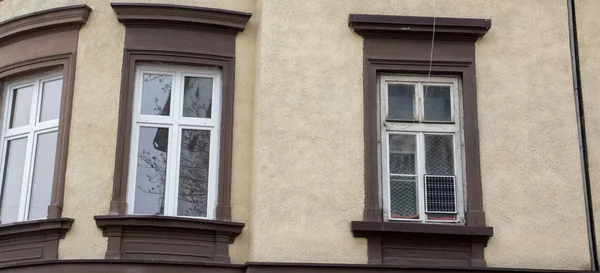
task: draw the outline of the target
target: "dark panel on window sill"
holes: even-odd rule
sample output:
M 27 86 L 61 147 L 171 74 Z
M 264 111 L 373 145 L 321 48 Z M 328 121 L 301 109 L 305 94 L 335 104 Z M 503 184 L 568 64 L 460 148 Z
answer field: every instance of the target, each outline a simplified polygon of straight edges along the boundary
M 426 266 L 430 265 L 464 267 L 484 267 L 483 250 L 493 233 L 493 228 L 480 226 L 467 226 L 432 224 L 389 222 L 361 221 L 353 221 L 351 227 L 354 237 L 369 238 L 369 263 L 378 264 L 417 266 Z
M 95 216 L 97 226 L 103 230 L 104 237 L 108 237 L 108 247 L 106 255 L 106 259 L 149 260 L 228 263 L 230 262 L 228 250 L 229 246 L 242 231 L 244 224 L 224 221 L 207 220 L 191 218 L 147 215 L 109 215 L 105 216 Z
M 64 237 L 66 233 L 71 227 L 73 219 L 67 218 L 57 218 L 53 219 L 48 219 L 19 222 L 4 224 L 0 225 L 0 266 L 10 265 L 22 262 L 56 260 L 58 256 L 58 241 Z

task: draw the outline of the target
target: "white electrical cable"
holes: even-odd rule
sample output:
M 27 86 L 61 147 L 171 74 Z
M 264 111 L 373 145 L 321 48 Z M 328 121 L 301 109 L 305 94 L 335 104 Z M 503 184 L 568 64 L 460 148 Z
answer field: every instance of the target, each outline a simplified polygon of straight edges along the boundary
M 435 0 L 432 0 L 432 8 L 433 26 L 432 37 L 430 55 L 429 66 L 427 80 L 427 84 L 424 91 L 423 98 L 423 100 L 426 95 L 429 87 L 432 69 L 433 57 L 435 39 L 436 21 L 436 13 Z
M 432 37 L 430 55 L 428 77 L 428 82 L 429 84 L 429 79 L 431 75 L 432 66 L 434 47 L 435 37 L 436 23 L 435 0 L 432 0 L 432 8 L 433 26 Z

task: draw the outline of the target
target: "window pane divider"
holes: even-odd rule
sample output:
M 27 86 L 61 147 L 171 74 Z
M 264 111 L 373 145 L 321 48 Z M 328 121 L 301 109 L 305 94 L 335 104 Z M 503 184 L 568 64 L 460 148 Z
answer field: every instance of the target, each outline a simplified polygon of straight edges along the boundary
M 425 123 L 427 124 L 421 123 L 391 123 L 387 122 L 383 124 L 387 131 L 396 132 L 440 132 L 455 133 L 459 131 L 459 125 L 455 124 L 437 124 Z

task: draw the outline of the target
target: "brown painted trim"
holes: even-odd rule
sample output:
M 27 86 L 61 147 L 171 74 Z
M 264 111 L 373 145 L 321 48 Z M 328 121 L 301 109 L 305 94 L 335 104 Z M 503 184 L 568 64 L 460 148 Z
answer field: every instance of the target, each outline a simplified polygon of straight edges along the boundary
M 56 260 L 58 257 L 58 241 L 64 237 L 66 233 L 71 227 L 73 219 L 65 218 L 57 218 L 53 219 L 47 219 L 12 223 L 0 225 L 0 267 L 26 262 Z
M 86 23 L 92 9 L 86 5 L 75 5 L 73 6 L 61 7 L 32 13 L 16 17 L 0 22 L 0 45 L 17 37 L 21 37 L 24 38 L 31 34 L 49 30 L 79 29 L 82 25 Z
M 125 215 L 121 216 L 111 215 L 104 215 L 100 216 L 94 216 L 97 226 L 103 230 L 111 226 L 119 226 L 123 227 L 134 226 L 147 226 L 171 228 L 183 229 L 204 230 L 218 231 L 225 233 L 229 233 L 236 236 L 240 234 L 245 224 L 241 223 L 226 221 L 220 221 L 200 219 L 184 217 L 160 216 L 158 215 Z
M 198 272 L 221 273 L 280 273 L 326 273 L 341 272 L 364 273 L 398 272 L 415 273 L 435 273 L 442 272 L 457 273 L 461 272 L 482 273 L 561 273 L 591 273 L 591 271 L 575 270 L 561 270 L 514 268 L 476 268 L 422 267 L 405 267 L 382 265 L 352 264 L 299 263 L 251 262 L 240 265 L 230 265 L 205 263 L 142 261 L 118 260 L 59 260 L 44 262 L 35 262 L 5 267 L 16 273 L 44 272 L 48 273 L 59 272 L 113 273 L 137 272 L 156 273 L 168 272 L 189 273 Z
M 458 225 L 426 225 L 414 223 L 396 222 L 379 222 L 357 221 L 352 221 L 351 224 L 353 233 L 355 237 L 364 237 L 370 234 L 384 232 L 395 233 L 418 234 L 443 234 L 461 236 L 477 236 L 481 237 L 487 241 L 493 234 L 493 228 L 489 227 L 462 226 Z
M 374 264 L 395 264 L 415 266 L 424 265 L 430 266 L 477 267 L 485 267 L 485 262 L 483 256 L 483 250 L 493 233 L 493 229 L 489 227 L 426 224 L 395 222 L 379 222 L 353 221 L 351 227 L 354 237 L 368 238 L 369 263 Z
M 114 259 L 146 259 L 188 261 L 207 261 L 221 263 L 229 263 L 228 246 L 242 229 L 243 224 L 231 223 L 231 209 L 230 204 L 231 184 L 234 84 L 235 80 L 235 48 L 236 34 L 244 29 L 246 23 L 251 15 L 246 13 L 182 6 L 154 4 L 121 4 L 113 3 L 112 6 L 121 22 L 126 26 L 125 48 L 123 60 L 116 157 L 113 192 L 110 208 L 110 215 L 125 215 L 127 211 L 127 187 L 131 140 L 133 101 L 135 89 L 136 64 L 143 62 L 151 62 L 163 64 L 179 64 L 203 67 L 215 67 L 221 69 L 222 83 L 222 100 L 218 187 L 216 215 L 217 221 L 193 221 L 188 218 L 172 217 L 157 217 L 139 216 L 147 220 L 141 220 L 133 216 L 118 216 L 116 223 L 108 227 L 102 227 L 108 218 L 104 217 L 97 217 L 98 224 L 105 232 L 105 236 L 109 238 L 106 257 Z M 147 222 L 152 219 L 145 231 L 148 236 L 144 237 L 152 251 L 144 255 L 135 249 L 136 245 L 131 236 L 139 236 L 144 229 L 140 223 Z M 177 254 L 165 246 L 179 245 Z M 193 225 L 194 228 L 184 228 L 182 224 Z M 195 242 L 195 247 L 188 246 L 190 241 Z M 136 224 L 128 225 L 133 220 Z
M 97 226 L 103 230 L 103 236 L 109 238 L 106 255 L 106 259 L 156 260 L 175 261 L 229 263 L 229 246 L 242 231 L 244 224 L 225 221 L 204 220 L 185 217 L 177 217 L 146 215 L 131 215 L 121 216 L 109 215 L 107 216 L 94 216 Z
M 251 16 L 251 13 L 233 11 L 210 8 L 163 4 L 127 3 L 110 3 L 117 14 L 117 19 L 126 26 L 143 25 L 149 25 L 153 24 L 172 27 L 179 27 L 201 28 L 213 30 L 220 32 L 230 32 L 233 34 L 243 31 L 247 22 Z
M 233 111 L 235 68 L 235 34 L 243 29 L 252 14 L 230 11 L 193 7 L 156 4 L 129 4 L 113 3 L 112 5 L 120 21 L 126 25 L 125 51 L 122 72 L 121 94 L 119 110 L 119 121 L 113 193 L 110 209 L 111 214 L 125 214 L 127 210 L 126 198 L 131 136 L 132 107 L 134 92 L 134 83 L 136 64 L 140 62 L 156 62 L 217 67 L 221 69 L 223 82 L 219 168 L 218 203 L 216 210 L 217 220 L 231 220 L 230 200 L 233 128 Z
M 430 39 L 432 35 L 434 18 L 430 17 L 396 16 L 382 15 L 351 14 L 349 18 L 349 25 L 359 34 L 364 37 L 389 37 L 407 39 Z M 435 20 L 436 39 L 445 40 L 476 40 L 487 32 L 491 26 L 491 20 L 482 19 L 448 18 L 438 17 Z
M 219 169 L 218 202 L 216 214 L 218 220 L 231 220 L 230 207 L 231 163 L 233 124 L 233 105 L 234 62 L 233 58 L 180 53 L 167 53 L 130 50 L 126 50 L 123 65 L 121 100 L 119 114 L 119 127 L 117 138 L 117 147 L 115 173 L 115 181 L 113 185 L 113 195 L 110 208 L 110 214 L 126 214 L 127 208 L 127 185 L 129 162 L 129 149 L 131 141 L 131 128 L 133 100 L 135 90 L 134 88 L 136 63 L 143 62 L 152 62 L 221 67 L 223 83 L 221 130 L 221 143 Z
M 364 54 L 363 63 L 365 167 L 365 199 L 364 222 L 353 222 L 352 227 L 355 236 L 368 238 L 369 263 L 378 264 L 420 265 L 427 264 L 463 266 L 467 267 L 484 266 L 483 249 L 493 231 L 490 227 L 485 227 L 485 215 L 483 209 L 479 152 L 479 137 L 477 124 L 477 105 L 475 73 L 475 41 L 487 32 L 491 25 L 491 21 L 482 19 L 436 18 L 436 40 L 433 55 L 431 60 L 431 39 L 433 28 L 433 18 L 420 17 L 368 15 L 354 14 L 349 16 L 349 25 L 360 35 L 364 36 Z M 379 100 L 378 77 L 382 74 L 415 74 L 428 75 L 431 62 L 431 75 L 450 76 L 458 76 L 462 83 L 466 178 L 467 188 L 466 226 L 393 223 L 384 222 L 381 204 L 379 156 Z M 476 232 L 482 233 L 467 236 L 458 234 Z M 418 236 L 422 241 L 415 241 Z M 413 254 L 407 256 L 406 251 Z
M 69 218 L 55 218 L 53 219 L 45 219 L 11 223 L 5 224 L 0 224 L 0 239 L 2 238 L 11 237 L 19 234 L 28 233 L 32 233 L 49 230 L 59 230 L 63 238 L 64 234 L 70 229 L 71 225 L 74 220 Z
M 0 23 L 0 87 L 13 78 L 55 69 L 62 69 L 63 79 L 54 175 L 50 203 L 48 209 L 48 219 L 22 222 L 0 225 L 0 266 L 36 260 L 53 260 L 58 258 L 58 242 L 70 228 L 73 220 L 61 217 L 64 195 L 64 187 L 67 162 L 70 126 L 74 85 L 77 45 L 79 29 L 87 20 L 91 10 L 87 5 L 77 5 L 46 10 L 13 18 Z
M 51 203 L 48 210 L 48 218 L 57 218 L 61 217 L 64 195 L 64 188 L 68 150 L 73 91 L 74 89 L 75 68 L 78 34 L 78 30 L 87 20 L 91 10 L 88 6 L 84 5 L 72 6 L 52 9 L 29 14 L 14 18 L 0 23 L 0 60 L 9 60 L 0 62 L 0 82 L 8 80 L 13 77 L 21 76 L 59 67 L 63 69 L 63 84 L 55 164 L 54 183 L 52 189 Z M 9 47 L 23 48 L 22 55 L 14 55 Z M 54 44 L 54 47 L 47 47 L 48 44 Z

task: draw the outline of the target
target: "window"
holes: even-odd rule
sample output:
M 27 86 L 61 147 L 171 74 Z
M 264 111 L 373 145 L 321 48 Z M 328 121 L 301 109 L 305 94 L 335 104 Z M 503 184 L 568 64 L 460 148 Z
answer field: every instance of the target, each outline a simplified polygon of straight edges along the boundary
M 128 192 L 129 214 L 161 215 L 198 217 L 211 219 L 215 218 L 219 145 L 221 78 L 219 69 L 183 67 L 166 67 L 138 66 L 137 70 L 133 114 L 132 138 Z
M 380 79 L 381 93 L 381 111 L 382 161 L 384 200 L 384 213 L 386 219 L 425 222 L 459 222 L 463 219 L 462 192 L 462 169 L 461 120 L 459 102 L 459 82 L 453 78 L 431 77 L 408 77 L 388 75 L 382 75 Z
M 7 84 L 3 94 L 3 114 L 1 135 L 2 167 L 1 171 L 2 183 L 0 214 L 0 223 L 5 223 L 46 218 L 50 202 L 53 184 L 61 98 L 63 79 L 61 74 L 52 74 L 13 82 Z

